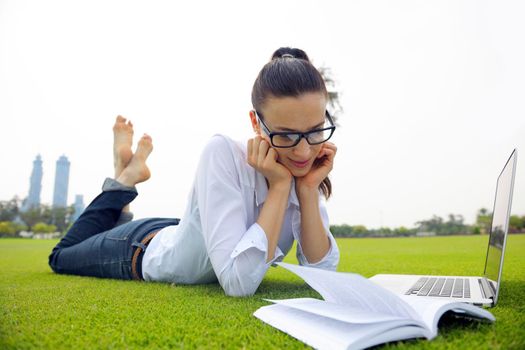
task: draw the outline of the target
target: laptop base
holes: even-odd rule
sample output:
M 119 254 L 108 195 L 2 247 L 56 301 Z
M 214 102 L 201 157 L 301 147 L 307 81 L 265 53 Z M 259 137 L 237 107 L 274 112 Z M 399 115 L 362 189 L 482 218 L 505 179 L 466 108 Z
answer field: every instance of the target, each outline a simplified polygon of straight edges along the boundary
M 480 285 L 480 280 L 483 277 L 467 276 L 439 276 L 417 275 L 382 274 L 378 274 L 368 279 L 386 289 L 398 295 L 407 295 L 407 291 L 410 291 L 413 286 L 423 277 L 433 278 L 440 279 L 438 278 L 452 279 L 459 278 L 464 279 L 468 286 L 470 293 L 470 297 L 439 296 L 419 295 L 416 293 L 411 293 L 408 297 L 419 298 L 425 298 L 446 299 L 473 304 L 481 306 L 492 307 L 493 305 L 493 299 L 485 297 Z

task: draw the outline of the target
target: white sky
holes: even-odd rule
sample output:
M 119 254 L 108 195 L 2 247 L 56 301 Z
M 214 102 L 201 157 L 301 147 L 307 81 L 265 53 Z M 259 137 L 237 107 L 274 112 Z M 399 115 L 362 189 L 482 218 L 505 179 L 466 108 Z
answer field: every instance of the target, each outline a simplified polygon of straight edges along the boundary
M 150 161 L 153 178 L 139 187 L 140 194 L 133 207 L 136 217 L 157 216 L 182 216 L 200 152 L 211 135 L 220 132 L 242 140 L 252 136 L 248 116 L 251 88 L 256 75 L 275 49 L 283 45 L 303 48 L 317 65 L 330 66 L 337 81 L 345 110 L 333 141 L 339 146 L 333 173 L 334 194 L 328 205 L 331 223 L 363 224 L 369 227 L 410 225 L 434 215 L 463 214 L 470 224 L 481 206 L 492 209 L 496 178 L 514 146 L 525 153 L 525 1 L 266 1 L 256 2 L 242 1 L 40 1 L 0 0 L 0 158 L 1 162 L 0 199 L 27 196 L 32 162 L 39 152 L 44 162 L 42 201 L 51 204 L 56 160 L 63 153 L 71 160 L 69 202 L 73 202 L 75 194 L 84 194 L 86 203 L 97 194 L 104 177 L 112 175 L 112 123 L 118 113 L 133 120 L 138 135 L 145 131 L 153 135 L 155 148 Z M 525 160 L 519 156 L 512 213 L 525 215 Z

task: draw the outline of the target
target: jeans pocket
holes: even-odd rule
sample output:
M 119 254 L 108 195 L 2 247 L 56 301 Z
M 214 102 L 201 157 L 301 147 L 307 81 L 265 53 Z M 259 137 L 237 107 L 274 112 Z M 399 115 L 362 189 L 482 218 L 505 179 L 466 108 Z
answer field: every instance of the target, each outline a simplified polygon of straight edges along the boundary
M 125 229 L 126 225 L 122 225 L 117 227 L 116 227 L 107 232 L 106 237 L 108 239 L 119 241 L 127 241 L 132 233 L 133 233 L 133 230 L 129 228 Z

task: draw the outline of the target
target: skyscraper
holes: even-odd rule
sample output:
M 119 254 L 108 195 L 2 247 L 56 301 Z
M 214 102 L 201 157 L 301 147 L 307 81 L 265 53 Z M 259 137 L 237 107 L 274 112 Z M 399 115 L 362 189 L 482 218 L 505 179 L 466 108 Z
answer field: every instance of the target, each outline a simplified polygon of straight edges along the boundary
M 40 205 L 40 198 L 42 186 L 43 169 L 42 164 L 41 156 L 38 154 L 33 162 L 33 167 L 30 179 L 30 185 L 28 197 L 25 199 L 21 209 L 23 211 L 27 211 L 33 207 L 36 207 Z
M 55 179 L 53 201 L 53 207 L 67 207 L 68 188 L 69 178 L 69 173 L 70 163 L 66 156 L 62 155 L 57 161 L 56 164 Z
M 78 195 L 78 194 L 75 196 L 74 209 L 75 210 L 71 218 L 71 222 L 75 221 L 81 214 L 85 208 L 85 206 L 83 200 L 83 195 Z

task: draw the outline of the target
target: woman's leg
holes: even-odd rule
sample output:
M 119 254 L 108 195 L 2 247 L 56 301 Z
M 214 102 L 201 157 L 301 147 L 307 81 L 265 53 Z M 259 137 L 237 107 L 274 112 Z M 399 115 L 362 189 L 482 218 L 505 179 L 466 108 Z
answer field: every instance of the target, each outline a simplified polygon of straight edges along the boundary
M 66 234 L 56 246 L 53 251 L 75 245 L 95 235 L 114 228 L 121 214 L 122 209 L 130 203 L 138 194 L 134 187 L 128 187 L 121 184 L 115 180 L 107 178 L 102 187 L 102 191 L 87 207 L 70 228 Z
M 132 148 L 133 133 L 134 132 L 132 123 L 121 116 L 117 116 L 113 129 L 113 135 L 114 139 L 113 148 L 114 170 L 114 179 L 118 179 L 123 171 L 131 161 L 133 155 Z M 122 221 L 129 221 L 132 219 L 132 215 L 127 215 L 129 212 L 129 204 L 122 209 Z
M 110 230 L 95 235 L 75 245 L 55 250 L 50 257 L 50 265 L 55 273 L 118 279 L 133 279 L 132 268 L 132 257 L 134 251 L 147 234 L 157 231 L 169 225 L 178 225 L 179 219 L 151 218 L 136 220 L 116 227 Z M 140 266 L 136 266 L 140 272 Z
M 74 223 L 67 233 L 54 249 L 59 249 L 74 245 L 96 234 L 109 230 L 125 221 L 130 221 L 131 217 L 122 218 L 122 212 L 129 211 L 129 203 L 138 195 L 134 185 L 147 180 L 150 175 L 145 162 L 152 149 L 151 138 L 148 136 L 141 139 L 137 148 L 137 158 L 132 167 L 125 172 L 132 174 L 130 182 L 130 175 L 126 176 L 126 183 L 122 183 L 121 177 L 124 170 L 130 165 L 133 158 L 133 153 L 131 149 L 133 134 L 133 124 L 121 116 L 118 116 L 113 127 L 114 142 L 113 147 L 115 176 L 116 180 L 106 179 L 102 188 L 103 192 L 97 197 L 91 203 Z
M 153 148 L 150 136 L 144 135 L 139 142 L 135 153 L 124 169 L 115 173 L 119 174 L 118 180 L 106 180 L 103 191 L 88 207 L 53 250 L 49 258 L 49 262 L 54 271 L 61 270 L 65 271 L 69 269 L 68 264 L 75 263 L 75 257 L 85 256 L 86 260 L 80 264 L 85 265 L 89 264 L 89 259 L 99 257 L 101 246 L 95 237 L 107 233 L 110 238 L 120 237 L 120 241 L 127 240 L 130 236 L 143 234 L 140 232 L 127 232 L 126 229 L 133 231 L 133 226 L 128 225 L 120 230 L 113 230 L 122 211 L 137 195 L 134 185 L 147 180 L 150 176 L 146 161 Z M 119 142 L 115 136 L 114 150 L 132 138 L 132 126 L 128 139 L 122 136 Z M 61 255 L 64 258 L 74 252 L 72 259 L 60 259 Z M 123 122 L 117 118 L 116 125 Z M 120 164 L 116 161 L 115 168 Z

